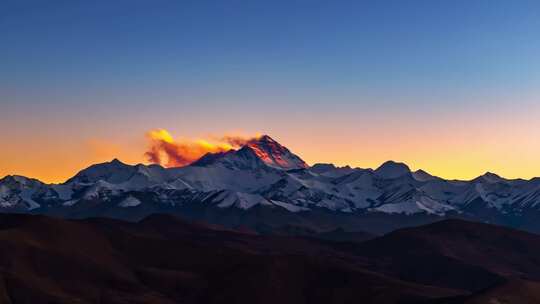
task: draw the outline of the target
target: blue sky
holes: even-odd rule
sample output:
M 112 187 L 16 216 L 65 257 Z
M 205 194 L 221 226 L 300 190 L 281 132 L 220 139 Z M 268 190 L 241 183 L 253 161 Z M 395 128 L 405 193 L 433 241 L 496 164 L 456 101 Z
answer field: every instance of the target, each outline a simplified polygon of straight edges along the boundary
M 1 79 L 13 88 L 72 86 L 76 89 L 89 87 L 109 89 L 150 87 L 198 92 L 211 89 L 217 91 L 284 89 L 299 93 L 306 89 L 343 92 L 354 96 L 358 94 L 381 95 L 396 93 L 414 98 L 416 94 L 456 94 L 507 89 L 523 90 L 536 85 L 539 77 L 540 25 L 540 3 L 533 1 L 56 1 L 23 1 L 4 2 L 0 15 L 1 32 L 4 42 L 0 52 L 2 63 Z
M 540 3 L 536 1 L 142 1 L 45 1 L 5 0 L 0 3 L 0 110 L 0 127 L 16 124 L 31 126 L 0 138 L 10 142 L 15 137 L 33 137 L 38 127 L 40 135 L 60 134 L 64 136 L 126 138 L 140 138 L 144 130 L 163 126 L 176 134 L 189 136 L 238 130 L 269 133 L 285 139 L 309 138 L 309 131 L 331 137 L 338 132 L 351 135 L 368 132 L 367 139 L 409 128 L 408 137 L 424 128 L 410 121 L 424 120 L 445 132 L 451 127 L 443 124 L 452 116 L 476 129 L 478 119 L 486 130 L 499 124 L 495 118 L 508 113 L 519 116 L 535 113 L 540 77 Z M 531 124 L 522 124 L 518 118 L 506 122 L 530 130 Z M 372 122 L 384 125 L 384 134 L 379 134 Z

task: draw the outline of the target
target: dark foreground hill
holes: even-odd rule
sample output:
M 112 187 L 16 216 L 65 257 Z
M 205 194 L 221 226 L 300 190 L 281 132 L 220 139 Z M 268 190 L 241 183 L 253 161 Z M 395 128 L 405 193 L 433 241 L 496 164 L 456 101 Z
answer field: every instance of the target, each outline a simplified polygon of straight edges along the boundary
M 303 237 L 263 236 L 252 233 L 227 230 L 214 226 L 188 223 L 171 216 L 154 215 L 138 223 L 132 223 L 107 219 L 68 220 L 26 215 L 0 215 L 0 303 L 491 303 L 538 303 L 538 287 L 540 279 L 540 236 L 489 225 L 453 220 L 416 228 L 402 230 L 364 242 L 336 242 Z

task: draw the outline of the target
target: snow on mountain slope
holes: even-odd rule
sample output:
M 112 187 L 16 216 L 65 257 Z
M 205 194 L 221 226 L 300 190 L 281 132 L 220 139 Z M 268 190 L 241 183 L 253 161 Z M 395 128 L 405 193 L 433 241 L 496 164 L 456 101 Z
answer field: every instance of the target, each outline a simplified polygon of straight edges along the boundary
M 309 211 L 311 209 L 304 207 L 303 207 L 296 205 L 279 201 L 273 200 L 271 200 L 271 203 L 275 205 L 283 208 L 287 210 L 288 211 L 296 213 L 297 212 L 305 211 Z
M 32 197 L 39 195 L 45 195 L 47 191 L 46 185 L 39 181 L 34 179 L 30 179 L 22 176 L 8 176 L 0 180 L 0 207 L 12 209 L 32 210 L 40 207 L 40 204 L 35 201 Z
M 254 151 L 258 158 L 262 160 L 267 165 L 271 167 L 283 169 L 292 169 L 307 168 L 308 166 L 301 158 L 291 152 L 285 147 L 280 144 L 267 135 L 263 135 L 255 140 L 248 142 L 245 148 L 249 148 Z
M 125 164 L 115 158 L 112 162 L 93 165 L 88 168 L 83 170 L 65 183 L 68 184 L 88 184 L 95 183 L 99 181 L 104 181 L 110 184 L 118 185 L 120 188 L 131 189 L 139 189 L 148 187 L 154 185 L 163 183 L 170 179 L 168 171 L 163 167 L 156 165 L 145 166 L 141 164 L 133 166 Z
M 59 199 L 64 200 L 68 200 L 72 198 L 73 192 L 73 188 L 69 185 L 50 185 L 51 189 L 56 193 Z
M 374 210 L 386 213 L 392 213 L 413 214 L 418 213 L 425 212 L 429 214 L 439 215 L 443 215 L 447 212 L 455 210 L 455 208 L 449 205 L 441 203 L 426 196 L 416 196 L 403 201 L 392 203 L 384 204 L 380 206 L 373 209 Z
M 330 183 L 324 183 L 325 176 L 322 180 L 315 176 L 309 179 L 303 179 L 290 173 L 281 179 L 268 187 L 261 189 L 261 193 L 272 200 L 278 201 L 305 208 L 323 208 L 335 211 L 352 212 L 352 201 L 338 194 L 336 188 Z
M 170 173 L 174 177 L 177 183 L 180 180 L 191 188 L 203 191 L 222 190 L 230 190 L 248 192 L 252 192 L 264 186 L 272 183 L 276 181 L 280 178 L 282 173 L 277 171 L 259 170 L 253 170 L 243 169 L 245 170 L 234 169 L 220 165 L 203 167 L 193 166 L 189 166 L 180 168 L 176 168 Z
M 126 198 L 117 205 L 120 207 L 128 208 L 131 207 L 135 207 L 141 204 L 141 201 L 136 198 L 132 196 L 129 196 Z
M 257 205 L 272 205 L 272 203 L 261 195 L 230 191 L 227 190 L 220 193 L 217 197 L 212 200 L 215 202 L 219 202 L 216 207 L 223 208 L 234 207 L 245 210 L 249 209 Z
M 332 182 L 336 195 L 339 195 L 352 201 L 355 208 L 363 209 L 371 206 L 383 192 L 383 190 L 376 186 L 376 177 L 372 170 L 366 170 L 358 169 L 349 174 L 336 179 Z
M 532 208 L 540 208 L 540 178 L 535 178 L 527 182 L 518 182 L 512 183 L 513 187 L 512 201 L 511 205 L 521 209 Z

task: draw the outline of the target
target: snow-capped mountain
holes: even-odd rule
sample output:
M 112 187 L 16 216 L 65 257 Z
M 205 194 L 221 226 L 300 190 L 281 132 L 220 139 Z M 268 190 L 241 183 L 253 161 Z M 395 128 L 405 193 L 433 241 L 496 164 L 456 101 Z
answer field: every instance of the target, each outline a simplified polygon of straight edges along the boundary
M 217 221 L 227 214 L 227 220 L 239 224 L 248 223 L 256 225 L 265 219 L 267 212 L 279 223 L 302 222 L 307 218 L 334 217 L 346 218 L 349 223 L 356 223 L 368 218 L 385 216 L 405 218 L 416 217 L 465 217 L 482 221 L 498 222 L 540 231 L 540 224 L 534 224 L 540 211 L 540 178 L 528 180 L 507 180 L 491 172 L 469 181 L 444 180 L 421 170 L 412 172 L 406 164 L 388 161 L 375 170 L 335 166 L 331 164 L 316 164 L 310 167 L 299 157 L 266 135 L 249 142 L 238 150 L 206 155 L 189 166 L 168 169 L 157 165 L 128 165 L 117 160 L 92 166 L 81 171 L 63 184 L 48 185 L 36 180 L 18 176 L 8 176 L 0 180 L 0 211 L 52 214 L 71 217 L 108 216 L 138 219 L 155 212 L 182 213 Z
M 144 188 L 154 184 L 161 184 L 170 179 L 169 172 L 163 167 L 156 165 L 147 166 L 140 164 L 135 166 L 131 166 L 123 163 L 117 159 L 115 159 L 109 163 L 99 164 L 93 165 L 88 168 L 81 171 L 65 183 L 68 184 L 91 184 L 100 181 L 104 181 L 113 184 L 118 184 L 135 189 L 140 188 Z
M 294 154 L 267 135 L 264 135 L 247 143 L 243 149 L 249 149 L 253 151 L 257 157 L 269 167 L 281 169 L 291 169 L 308 168 L 308 166 L 301 158 Z
M 0 180 L 0 208 L 3 208 L 7 210 L 22 210 L 20 211 L 36 209 L 41 206 L 33 200 L 33 197 L 40 196 L 45 196 L 49 195 L 51 189 L 41 182 L 35 179 L 32 179 L 21 176 L 8 176 Z
M 191 165 L 197 166 L 206 166 L 216 164 L 220 164 L 226 167 L 236 169 L 260 169 L 266 167 L 288 170 L 291 169 L 308 168 L 308 166 L 301 158 L 294 154 L 267 135 L 264 135 L 250 141 L 237 151 L 233 150 L 227 152 L 213 153 L 209 153 Z

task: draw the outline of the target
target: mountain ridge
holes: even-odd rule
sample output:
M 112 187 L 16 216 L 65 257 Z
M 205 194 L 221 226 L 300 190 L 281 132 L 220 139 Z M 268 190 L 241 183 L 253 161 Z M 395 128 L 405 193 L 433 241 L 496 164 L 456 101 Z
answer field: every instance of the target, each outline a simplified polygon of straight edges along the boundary
M 307 165 L 302 159 L 266 134 L 247 143 L 237 150 L 205 155 L 190 165 L 176 168 L 165 168 L 158 165 L 128 165 L 117 159 L 94 165 L 82 170 L 62 184 L 46 184 L 29 178 L 8 176 L 0 180 L 0 212 L 39 213 L 81 218 L 98 215 L 136 220 L 155 212 L 185 213 L 189 217 L 199 216 L 203 220 L 224 224 L 225 209 L 237 215 L 226 215 L 238 225 L 248 223 L 252 227 L 257 225 L 257 219 L 250 219 L 256 212 L 245 212 L 255 207 L 276 210 L 262 213 L 273 218 L 267 223 L 291 224 L 281 220 L 288 217 L 292 221 L 308 221 L 311 226 L 322 225 L 329 230 L 339 228 L 356 229 L 353 219 L 342 225 L 337 223 L 350 215 L 360 222 L 381 215 L 390 218 L 402 218 L 398 221 L 411 225 L 410 218 L 424 218 L 418 224 L 451 217 L 465 218 L 511 226 L 532 231 L 540 231 L 540 227 L 533 219 L 540 214 L 540 178 L 525 180 L 504 178 L 489 172 L 469 181 L 449 180 L 434 176 L 422 170 L 413 171 L 404 163 L 388 161 L 375 169 L 340 167 L 330 164 Z M 330 219 L 318 224 L 323 213 L 330 213 L 335 219 L 335 226 L 328 226 Z M 381 233 L 379 228 L 369 232 Z

